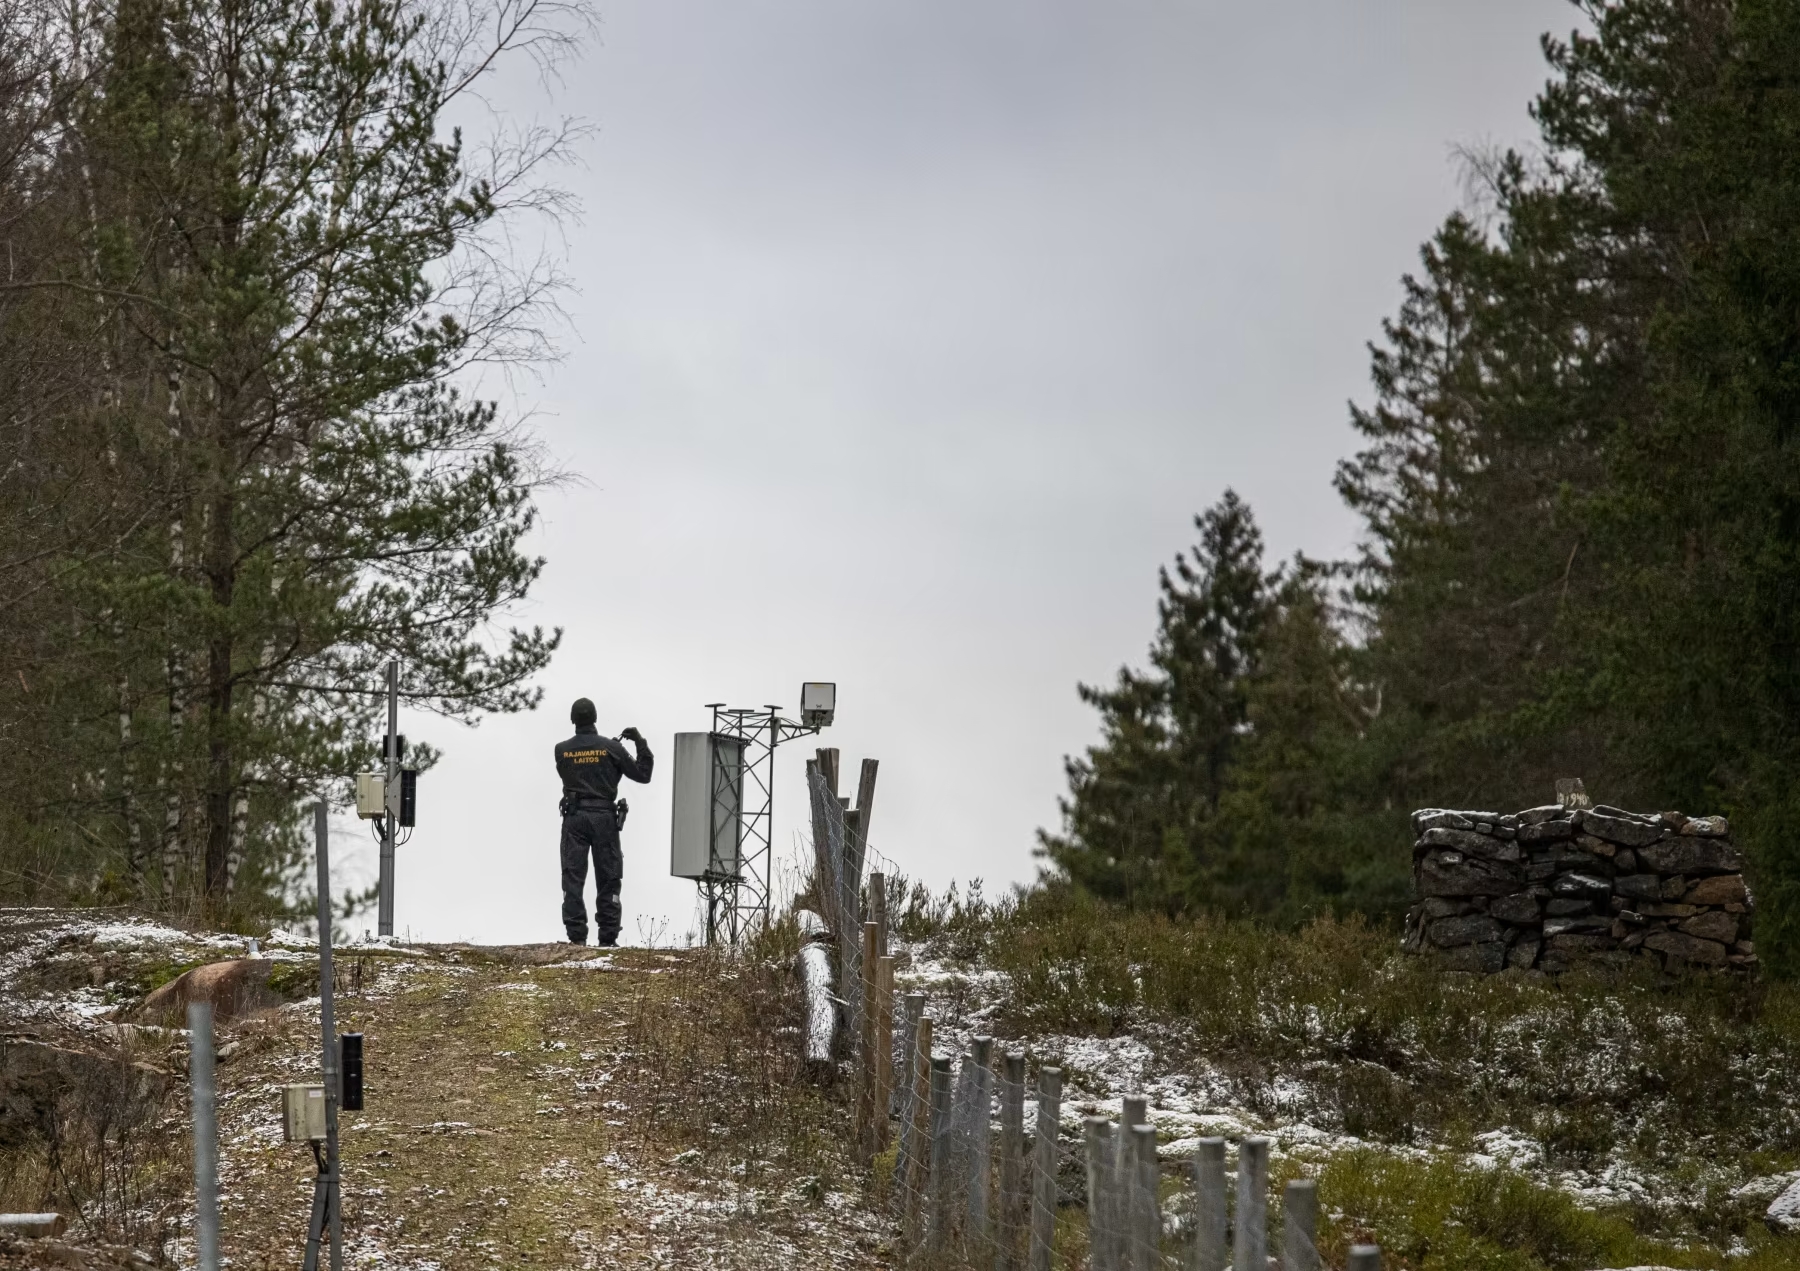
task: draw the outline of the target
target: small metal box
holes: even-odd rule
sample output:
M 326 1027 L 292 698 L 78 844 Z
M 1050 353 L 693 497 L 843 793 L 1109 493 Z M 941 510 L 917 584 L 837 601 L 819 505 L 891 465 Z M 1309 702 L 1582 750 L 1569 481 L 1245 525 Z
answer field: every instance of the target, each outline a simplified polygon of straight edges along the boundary
M 322 1085 L 287 1085 L 283 1090 L 284 1137 L 287 1142 L 323 1141 L 326 1137 L 326 1119 L 325 1090 Z
M 801 690 L 801 709 L 802 723 L 808 727 L 824 727 L 832 724 L 835 714 L 835 682 L 805 682 Z
M 387 814 L 384 775 L 380 773 L 357 773 L 356 778 L 357 817 L 364 819 L 377 819 Z

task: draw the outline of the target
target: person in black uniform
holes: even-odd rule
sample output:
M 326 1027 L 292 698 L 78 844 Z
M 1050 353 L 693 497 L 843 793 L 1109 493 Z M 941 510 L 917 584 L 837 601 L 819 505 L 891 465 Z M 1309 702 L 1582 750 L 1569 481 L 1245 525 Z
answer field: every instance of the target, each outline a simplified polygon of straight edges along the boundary
M 587 921 L 584 900 L 588 855 L 593 856 L 597 888 L 595 916 L 599 946 L 616 947 L 621 921 L 622 854 L 619 830 L 629 805 L 616 797 L 621 776 L 643 784 L 650 781 L 654 757 L 636 727 L 624 728 L 622 737 L 631 741 L 636 755 L 627 755 L 623 741 L 598 735 L 595 705 L 583 697 L 575 702 L 570 712 L 576 735 L 555 745 L 556 767 L 563 786 L 561 844 L 562 916 L 569 942 L 586 943 Z

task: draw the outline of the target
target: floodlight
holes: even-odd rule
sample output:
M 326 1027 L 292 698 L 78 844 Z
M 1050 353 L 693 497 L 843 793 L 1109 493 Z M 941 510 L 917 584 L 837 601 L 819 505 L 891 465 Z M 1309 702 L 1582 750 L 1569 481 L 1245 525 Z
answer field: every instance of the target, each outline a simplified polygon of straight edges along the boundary
M 802 685 L 800 706 L 802 722 L 806 727 L 819 728 L 830 725 L 833 721 L 835 710 L 835 682 L 807 682 Z

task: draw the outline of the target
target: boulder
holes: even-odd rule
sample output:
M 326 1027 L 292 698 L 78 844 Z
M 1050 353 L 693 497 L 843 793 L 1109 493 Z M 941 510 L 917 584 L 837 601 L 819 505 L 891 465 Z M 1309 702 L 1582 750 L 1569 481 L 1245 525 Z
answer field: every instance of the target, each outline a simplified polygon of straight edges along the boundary
M 1610 929 L 1592 932 L 1571 932 L 1545 936 L 1546 954 L 1585 955 L 1611 950 L 1617 947 L 1617 942 L 1610 936 Z
M 1684 835 L 1711 837 L 1728 837 L 1730 832 L 1728 820 L 1723 815 L 1684 819 L 1679 832 Z
M 1636 854 L 1633 849 L 1624 848 L 1617 851 L 1613 859 L 1614 870 L 1620 874 L 1629 874 L 1637 871 L 1638 865 Z
M 1574 832 L 1573 820 L 1558 819 L 1526 824 L 1521 824 L 1517 832 L 1518 841 L 1527 844 L 1572 838 Z
M 204 1001 L 212 1004 L 217 1022 L 244 1014 L 283 1005 L 285 999 L 268 986 L 273 963 L 267 959 L 245 958 L 195 967 L 151 992 L 137 1011 L 145 1021 L 165 1021 L 176 1027 L 184 1024 L 186 1008 L 191 1002 Z
M 1455 948 L 1440 951 L 1437 955 L 1437 965 L 1446 970 L 1492 973 L 1499 971 L 1505 966 L 1508 946 L 1497 941 L 1462 945 Z
M 1494 837 L 1480 832 L 1439 827 L 1425 830 L 1415 848 L 1415 852 L 1439 848 L 1448 848 L 1472 855 L 1508 862 L 1516 862 L 1522 859 L 1522 853 L 1517 843 Z
M 1704 965 L 1723 965 L 1728 954 L 1724 944 L 1674 931 L 1665 931 L 1652 932 L 1644 941 L 1644 946 L 1662 953 L 1674 959 Z
M 1494 917 L 1503 921 L 1518 924 L 1534 924 L 1541 915 L 1540 903 L 1537 897 L 1526 891 L 1507 896 L 1498 898 L 1491 903 L 1489 911 Z
M 1680 903 L 1660 902 L 1649 902 L 1636 905 L 1637 912 L 1648 918 L 1686 919 L 1697 913 L 1697 907 Z
M 1747 903 L 1748 893 L 1743 876 L 1738 874 L 1727 874 L 1704 878 L 1689 887 L 1681 899 L 1687 903 L 1698 905 L 1718 905 Z
M 1572 822 L 1572 812 L 1559 804 L 1548 804 L 1525 810 L 1517 814 L 1516 819 L 1520 829 L 1554 820 L 1563 820 Z
M 1800 1180 L 1796 1180 L 1778 1195 L 1770 1204 L 1765 1214 L 1765 1224 L 1778 1235 L 1791 1235 L 1800 1234 Z
M 1669 875 L 1742 873 L 1744 865 L 1742 856 L 1727 838 L 1718 837 L 1679 835 L 1639 848 L 1637 855 L 1644 866 L 1660 874 Z
M 1719 942 L 1729 945 L 1736 941 L 1738 934 L 1738 920 L 1736 916 L 1719 910 L 1708 910 L 1695 915 L 1680 923 L 1677 930 L 1685 934 Z
M 1613 815 L 1617 810 L 1609 809 L 1605 812 L 1594 809 L 1584 812 L 1582 819 L 1582 829 L 1588 834 L 1618 846 L 1638 848 L 1657 842 L 1665 832 L 1661 825 L 1625 815 Z
M 1551 882 L 1550 889 L 1553 895 L 1561 897 L 1580 897 L 1586 899 L 1603 899 L 1609 896 L 1613 889 L 1611 880 L 1586 873 L 1573 872 L 1560 875 Z
M 1524 969 L 1533 966 L 1542 947 L 1541 941 L 1534 939 L 1521 939 L 1508 950 L 1506 960 L 1508 966 Z
M 1444 809 L 1422 809 L 1412 814 L 1413 829 L 1416 835 L 1422 834 L 1431 829 L 1444 828 L 1473 831 L 1475 823 L 1461 812 Z
M 1428 929 L 1428 938 L 1442 949 L 1475 943 L 1496 941 L 1502 939 L 1502 928 L 1499 922 L 1490 916 L 1477 914 L 1459 917 L 1444 918 L 1431 923 Z
M 1420 910 L 1423 919 L 1427 921 L 1458 915 L 1462 910 L 1463 905 L 1460 899 L 1437 896 L 1429 896 L 1423 901 Z
M 1522 879 L 1517 870 L 1500 863 L 1448 850 L 1433 849 L 1420 860 L 1416 869 L 1416 881 L 1419 894 L 1427 896 L 1448 896 L 1505 895 L 1518 890 Z
M 1612 921 L 1609 917 L 1598 915 L 1587 915 L 1551 918 L 1547 918 L 1543 924 L 1543 934 L 1548 939 L 1566 935 L 1610 932 Z
M 1587 899 L 1567 897 L 1559 897 L 1549 901 L 1544 908 L 1545 915 L 1552 917 L 1563 917 L 1592 912 L 1592 902 Z

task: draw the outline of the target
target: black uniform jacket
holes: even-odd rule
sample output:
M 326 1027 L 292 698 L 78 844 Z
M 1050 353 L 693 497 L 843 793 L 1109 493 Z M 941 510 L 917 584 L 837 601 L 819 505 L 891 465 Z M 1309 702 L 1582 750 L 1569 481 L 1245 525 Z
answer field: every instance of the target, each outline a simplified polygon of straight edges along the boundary
M 594 726 L 581 726 L 574 736 L 555 746 L 556 766 L 563 785 L 564 797 L 588 809 L 613 807 L 621 775 L 639 783 L 646 783 L 652 778 L 653 754 L 642 740 L 634 743 L 635 755 L 628 754 L 623 740 L 600 736 Z

